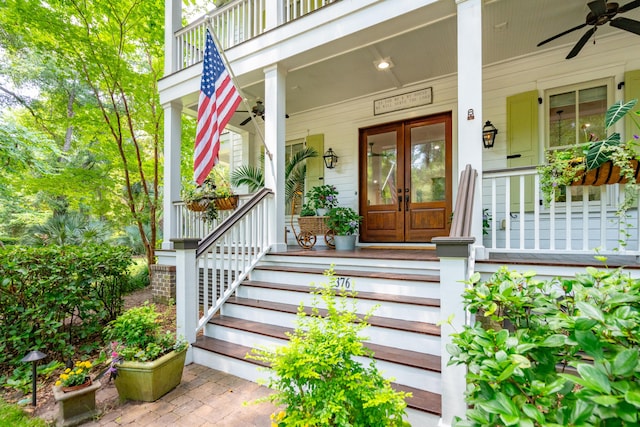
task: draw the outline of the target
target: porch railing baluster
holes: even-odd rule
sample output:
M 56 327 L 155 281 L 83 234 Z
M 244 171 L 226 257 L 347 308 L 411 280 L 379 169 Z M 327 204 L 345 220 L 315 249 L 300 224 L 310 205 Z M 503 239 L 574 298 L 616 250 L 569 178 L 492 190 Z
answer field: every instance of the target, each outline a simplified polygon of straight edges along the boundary
M 483 208 L 488 208 L 492 218 L 490 222 L 491 230 L 484 238 L 484 245 L 488 252 L 543 252 L 593 254 L 596 248 L 605 255 L 618 254 L 640 256 L 640 218 L 637 208 L 630 209 L 627 213 L 629 217 L 627 221 L 617 217 L 616 212 L 618 206 L 623 202 L 624 190 L 619 184 L 594 187 L 567 187 L 560 193 L 560 189 L 552 196 L 548 206 L 542 205 L 543 196 L 540 189 L 540 180 L 535 167 L 485 171 L 483 176 L 484 200 Z M 599 192 L 599 201 L 594 195 L 594 188 Z M 575 195 L 582 195 L 582 201 Z

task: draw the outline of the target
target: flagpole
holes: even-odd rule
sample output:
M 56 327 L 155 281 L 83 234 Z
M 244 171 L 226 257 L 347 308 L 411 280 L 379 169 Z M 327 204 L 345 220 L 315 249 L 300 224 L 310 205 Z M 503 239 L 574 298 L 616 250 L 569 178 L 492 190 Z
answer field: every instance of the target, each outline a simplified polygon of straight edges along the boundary
M 252 110 L 249 105 L 240 87 L 237 82 L 236 77 L 229 63 L 225 52 L 221 47 L 211 23 L 211 17 L 206 16 L 204 21 L 211 34 L 214 43 L 223 60 L 225 65 L 234 85 L 239 92 L 244 106 L 248 112 L 251 120 L 258 134 L 265 149 L 265 154 L 270 158 L 268 159 L 273 160 L 273 156 L 267 146 L 264 135 L 258 124 L 254 114 L 252 114 Z

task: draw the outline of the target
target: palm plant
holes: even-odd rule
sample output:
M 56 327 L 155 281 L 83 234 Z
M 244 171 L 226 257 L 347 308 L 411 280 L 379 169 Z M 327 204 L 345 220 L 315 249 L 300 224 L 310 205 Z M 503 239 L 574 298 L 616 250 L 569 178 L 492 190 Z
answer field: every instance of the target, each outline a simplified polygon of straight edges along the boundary
M 306 175 L 306 159 L 318 156 L 318 153 L 312 148 L 306 147 L 292 155 L 285 165 L 285 201 L 289 203 L 304 193 L 304 183 Z M 262 157 L 260 166 L 243 165 L 234 170 L 231 175 L 231 182 L 233 186 L 247 185 L 250 192 L 255 192 L 264 186 L 264 157 Z

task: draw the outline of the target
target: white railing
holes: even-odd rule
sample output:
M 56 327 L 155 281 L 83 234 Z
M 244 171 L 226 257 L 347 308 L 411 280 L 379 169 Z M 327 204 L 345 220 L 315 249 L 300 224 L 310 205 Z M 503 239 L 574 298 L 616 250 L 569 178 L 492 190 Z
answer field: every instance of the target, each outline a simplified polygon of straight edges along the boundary
M 176 45 L 174 72 L 182 70 L 203 60 L 206 35 L 206 28 L 205 19 L 209 17 L 214 31 L 220 43 L 222 49 L 227 49 L 245 41 L 256 37 L 266 31 L 267 14 L 277 12 L 266 7 L 267 0 L 235 0 L 218 9 L 213 10 L 209 14 L 198 19 L 175 33 Z M 278 0 L 284 2 L 283 17 L 277 21 L 282 25 L 339 0 Z
M 616 215 L 616 207 L 620 205 L 624 192 L 619 184 L 594 187 L 578 186 L 565 188 L 562 202 L 552 200 L 547 207 L 542 203 L 543 197 L 540 190 L 539 176 L 535 168 L 515 168 L 493 171 L 485 171 L 483 175 L 483 209 L 488 220 L 488 227 L 484 227 L 487 233 L 484 237 L 484 245 L 489 251 L 510 252 L 534 252 L 593 253 L 595 249 L 604 254 L 640 255 L 639 231 L 640 227 L 638 212 L 635 208 L 628 211 L 626 219 L 622 219 Z
M 243 205 L 236 210 L 232 216 L 223 221 L 215 231 L 204 239 L 196 251 L 197 311 L 199 318 L 196 329 L 196 333 L 204 327 L 210 319 L 233 293 L 269 249 L 270 245 L 269 241 L 268 218 L 273 202 L 272 192 L 267 189 L 263 189 Z
M 233 214 L 233 210 L 218 210 L 218 219 L 213 221 L 204 221 L 202 213 L 189 210 L 184 202 L 181 201 L 172 203 L 175 210 L 176 227 L 171 238 L 183 239 L 186 238 L 197 238 L 202 239 L 213 231 L 216 227 Z M 238 208 L 248 201 L 251 195 L 239 195 Z

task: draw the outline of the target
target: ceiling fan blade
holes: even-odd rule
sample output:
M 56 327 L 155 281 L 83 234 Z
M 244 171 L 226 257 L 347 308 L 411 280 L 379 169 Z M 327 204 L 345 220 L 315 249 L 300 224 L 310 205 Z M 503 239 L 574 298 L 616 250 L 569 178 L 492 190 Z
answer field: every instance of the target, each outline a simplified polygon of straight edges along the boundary
M 618 13 L 623 13 L 629 10 L 631 10 L 640 7 L 640 0 L 636 0 L 619 7 L 618 9 Z
M 640 22 L 627 18 L 619 17 L 610 21 L 610 25 L 614 27 L 618 28 L 640 35 Z
M 566 59 L 570 59 L 576 56 L 584 46 L 591 37 L 596 31 L 598 26 L 594 26 L 583 35 L 571 51 L 566 58 Z
M 577 30 L 581 29 L 587 25 L 587 23 L 584 23 L 577 26 L 567 30 L 554 36 L 543 41 L 537 44 L 537 47 L 539 47 L 558 38 Z
M 240 125 L 240 126 L 244 126 L 245 125 L 251 121 L 251 117 L 248 117 L 248 118 L 241 122 Z
M 592 1 L 587 4 L 592 13 L 597 17 L 601 16 L 605 14 L 607 10 L 606 0 L 595 0 L 593 1 Z

